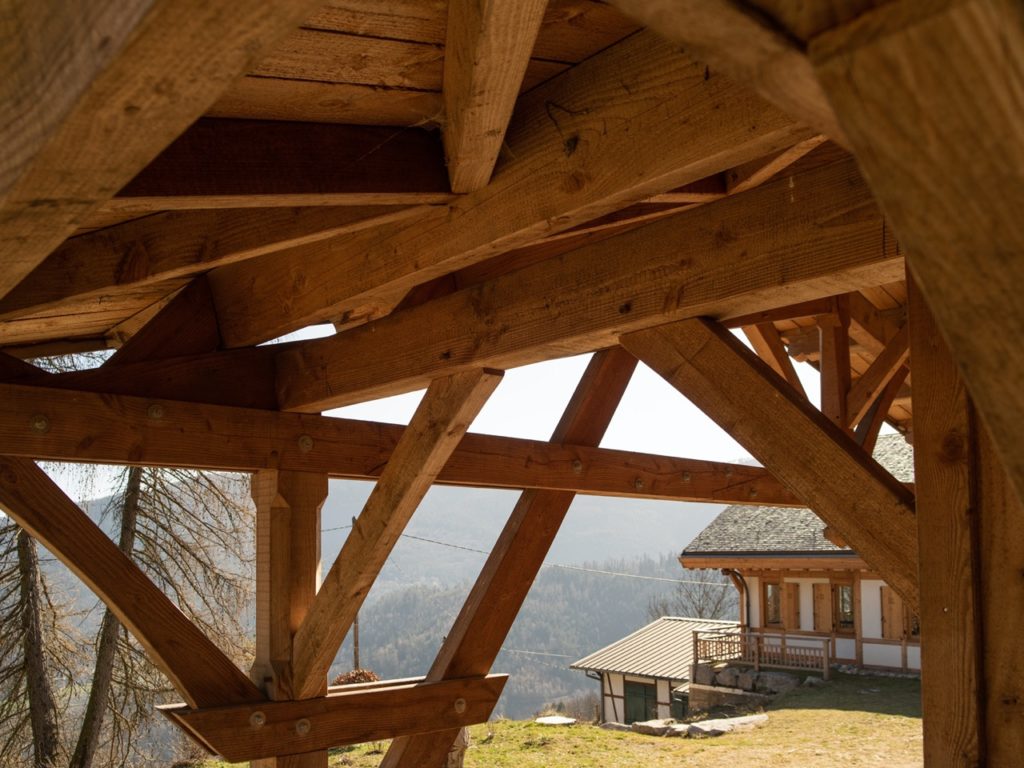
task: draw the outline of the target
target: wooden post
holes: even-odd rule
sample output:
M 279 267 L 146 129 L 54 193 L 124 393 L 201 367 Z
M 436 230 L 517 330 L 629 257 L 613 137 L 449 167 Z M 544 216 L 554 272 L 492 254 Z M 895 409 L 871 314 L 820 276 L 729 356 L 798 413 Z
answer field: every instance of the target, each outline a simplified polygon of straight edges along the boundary
M 292 700 L 294 689 L 305 681 L 293 680 L 291 660 L 292 640 L 318 590 L 321 573 L 320 537 L 320 510 L 327 494 L 327 474 L 266 470 L 253 474 L 252 493 L 257 515 L 257 561 L 256 657 L 251 673 L 255 683 L 264 687 L 269 698 L 276 700 Z M 319 751 L 254 761 L 253 768 L 327 768 L 327 751 Z M 327 678 L 323 677 L 320 694 L 327 694 Z
M 830 655 L 829 646 L 830 642 L 828 638 L 822 641 L 822 648 L 823 654 L 822 658 L 823 670 L 823 679 L 827 681 L 830 679 Z

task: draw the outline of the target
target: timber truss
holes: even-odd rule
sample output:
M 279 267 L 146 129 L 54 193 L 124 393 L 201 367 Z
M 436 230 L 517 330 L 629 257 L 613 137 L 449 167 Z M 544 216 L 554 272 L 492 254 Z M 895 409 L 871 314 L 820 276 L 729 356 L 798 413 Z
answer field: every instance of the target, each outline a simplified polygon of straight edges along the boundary
M 228 759 L 325 767 L 327 747 L 392 738 L 383 766 L 440 766 L 461 726 L 487 720 L 505 682 L 490 669 L 575 494 L 811 507 L 922 615 L 926 764 L 940 766 L 1014 765 L 1024 750 L 1024 508 L 1024 301 L 1024 13 L 1001 0 L 790 2 L 786 0 L 493 0 L 351 0 L 345 3 L 160 0 L 138 7 L 89 1 L 81 14 L 15 0 L 17 34 L 4 56 L 0 236 L 0 506 L 90 585 L 133 634 L 185 699 L 165 713 L 202 745 Z M 239 670 L 35 464 L 34 458 L 251 472 L 257 515 L 257 660 L 249 674 Z M 522 495 L 431 668 L 419 678 L 329 689 L 327 669 L 394 544 L 432 483 L 522 489 Z M 638 360 L 652 368 L 745 446 L 764 468 L 604 449 L 599 445 Z M 549 442 L 466 433 L 508 368 L 589 351 L 596 353 Z M 320 513 L 330 476 L 377 481 L 335 563 L 320 577 Z M 323 416 L 325 409 L 419 389 L 427 390 L 408 427 Z M 914 438 L 916 485 L 901 485 L 870 457 L 883 422 Z M 94 370 L 47 374 L 33 358 L 103 348 L 117 351 Z M 820 407 L 811 404 L 792 362 L 809 362 L 821 371 Z M 267 345 L 263 343 L 315 323 L 333 323 L 332 336 Z

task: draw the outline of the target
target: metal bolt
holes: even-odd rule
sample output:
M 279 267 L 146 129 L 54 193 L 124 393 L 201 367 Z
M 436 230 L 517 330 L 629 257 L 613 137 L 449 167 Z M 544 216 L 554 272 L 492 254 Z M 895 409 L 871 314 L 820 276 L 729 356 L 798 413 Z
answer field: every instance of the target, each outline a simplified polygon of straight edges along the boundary
M 689 472 L 683 472 L 682 474 L 682 478 L 684 482 L 690 482 L 691 478 L 691 473 Z
M 42 434 L 48 432 L 50 428 L 50 422 L 47 416 L 43 414 L 36 414 L 31 417 L 30 422 L 31 429 L 35 432 Z
M 752 498 L 756 498 L 758 494 L 758 493 L 757 489 L 753 488 L 752 487 L 749 491 L 749 497 Z
M 466 700 L 463 698 L 457 698 L 454 703 L 454 709 L 457 714 L 462 714 L 466 712 L 467 706 Z
M 295 723 L 295 733 L 300 736 L 305 736 L 309 734 L 311 730 L 311 724 L 309 720 L 305 718 L 302 718 Z
M 155 403 L 149 406 L 147 410 L 147 414 L 149 418 L 156 420 L 162 419 L 165 415 L 165 409 L 163 405 Z
M 307 434 L 303 434 L 298 439 L 298 446 L 300 451 L 304 453 L 310 452 L 314 446 L 313 438 Z
M 577 474 L 581 473 L 583 466 L 582 461 L 578 459 L 574 459 L 572 462 L 572 470 Z
M 256 711 L 251 714 L 249 721 L 254 728 L 262 727 L 266 722 L 266 717 L 264 712 L 260 711 Z
M 642 490 L 644 487 L 644 483 L 643 479 L 638 477 L 634 482 L 634 486 L 636 490 Z

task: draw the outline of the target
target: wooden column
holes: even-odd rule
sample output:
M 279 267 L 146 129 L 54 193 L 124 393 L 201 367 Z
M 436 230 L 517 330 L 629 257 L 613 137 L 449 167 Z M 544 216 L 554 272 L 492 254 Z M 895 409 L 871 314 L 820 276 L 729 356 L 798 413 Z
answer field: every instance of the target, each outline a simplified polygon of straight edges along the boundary
M 253 474 L 252 495 L 257 509 L 257 578 L 256 657 L 251 674 L 255 682 L 264 687 L 269 698 L 275 700 L 293 700 L 293 690 L 304 682 L 293 679 L 291 664 L 292 639 L 316 596 L 321 576 L 320 531 L 320 510 L 327 494 L 327 474 L 287 471 L 265 470 Z M 255 761 L 256 768 L 327 768 L 327 751 L 321 751 Z M 326 676 L 322 681 L 321 696 L 327 692 Z
M 1024 516 L 982 422 L 978 418 L 955 363 L 919 290 L 910 284 L 911 339 L 915 381 L 914 436 L 921 579 L 922 691 L 926 766 L 1015 766 L 1024 748 L 1024 653 L 1019 639 L 1024 631 L 1024 546 L 1020 534 Z

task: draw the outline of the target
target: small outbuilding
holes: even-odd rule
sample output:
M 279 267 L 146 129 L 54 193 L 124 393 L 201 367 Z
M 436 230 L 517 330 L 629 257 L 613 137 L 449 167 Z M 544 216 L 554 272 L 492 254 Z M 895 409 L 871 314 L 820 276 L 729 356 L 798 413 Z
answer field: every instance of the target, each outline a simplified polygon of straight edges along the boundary
M 686 697 L 693 661 L 693 638 L 697 632 L 719 632 L 739 630 L 738 622 L 677 617 L 662 617 L 627 636 L 573 663 L 570 668 L 583 670 L 601 683 L 601 720 L 627 723 L 684 716 L 686 711 Z

